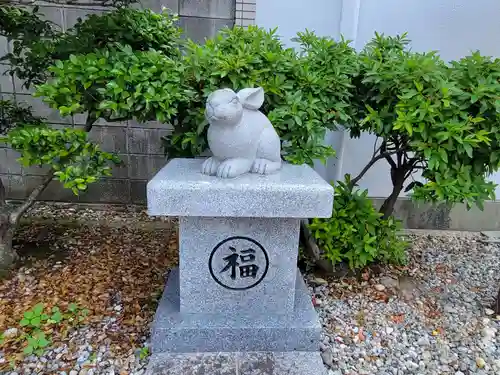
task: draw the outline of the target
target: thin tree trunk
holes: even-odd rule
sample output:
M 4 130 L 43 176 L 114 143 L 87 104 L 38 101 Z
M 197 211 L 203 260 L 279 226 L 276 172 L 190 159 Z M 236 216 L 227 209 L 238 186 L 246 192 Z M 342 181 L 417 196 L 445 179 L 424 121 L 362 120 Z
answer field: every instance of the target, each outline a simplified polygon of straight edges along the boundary
M 6 203 L 6 190 L 0 177 L 0 210 L 5 207 Z
M 42 184 L 35 188 L 23 203 L 18 207 L 14 209 L 9 209 L 6 204 L 5 189 L 0 179 L 0 270 L 6 270 L 12 267 L 19 257 L 12 247 L 12 243 L 15 231 L 23 214 L 34 204 L 39 196 L 53 179 L 53 172 L 51 171 L 46 176 Z
M 302 219 L 300 225 L 303 244 L 305 249 L 310 258 L 311 258 L 315 261 L 321 260 L 321 252 L 313 236 L 308 227 L 309 222 L 308 218 L 303 220 Z
M 86 122 L 84 130 L 87 132 L 90 132 L 92 128 L 94 123 L 96 122 L 97 118 L 95 114 L 96 113 L 90 112 L 87 116 Z
M 388 198 L 384 201 L 379 211 L 379 212 L 383 214 L 382 218 L 385 219 L 389 218 L 392 214 L 394 210 L 394 207 L 397 200 L 401 191 L 402 191 L 402 186 L 394 186 L 392 192 Z
M 379 212 L 383 214 L 382 218 L 385 219 L 389 218 L 393 213 L 395 204 L 400 194 L 404 187 L 404 183 L 406 179 L 405 177 L 406 171 L 404 168 L 396 168 L 398 169 L 391 168 L 391 178 L 393 185 L 393 189 L 391 193 L 387 199 L 383 203 L 379 211 Z
M 43 192 L 49 184 L 53 179 L 54 175 L 54 171 L 50 170 L 47 174 L 43 182 L 33 190 L 30 194 L 21 205 L 14 210 L 10 215 L 9 219 L 10 223 L 14 226 L 18 225 L 20 219 L 29 208 L 31 208 L 38 198 Z
M 12 226 L 10 222 L 10 217 L 9 212 L 6 205 L 6 190 L 1 179 L 0 180 L 0 270 L 10 268 L 13 263 L 17 260 L 17 255 L 12 247 L 13 231 L 14 233 Z
M 493 311 L 494 310 L 496 315 L 500 315 L 500 288 L 497 295 L 497 298 L 493 307 Z
M 12 243 L 15 227 L 10 222 L 9 215 L 5 206 L 2 208 L 0 208 L 0 270 L 5 270 L 10 268 L 14 264 L 18 257 L 16 253 L 12 247 Z

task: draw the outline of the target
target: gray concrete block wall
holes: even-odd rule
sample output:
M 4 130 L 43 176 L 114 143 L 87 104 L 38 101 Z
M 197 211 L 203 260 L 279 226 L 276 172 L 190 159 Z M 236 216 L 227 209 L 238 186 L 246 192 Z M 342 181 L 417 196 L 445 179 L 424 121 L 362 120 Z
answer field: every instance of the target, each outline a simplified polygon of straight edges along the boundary
M 89 135 L 90 139 L 100 144 L 103 150 L 116 153 L 124 163 L 124 167 L 113 167 L 113 176 L 90 185 L 88 191 L 76 198 L 71 191 L 63 188 L 57 181 L 51 183 L 41 197 L 44 200 L 67 201 L 76 201 L 88 203 L 113 203 L 140 204 L 145 203 L 146 182 L 166 163 L 161 138 L 172 130 L 168 125 L 153 121 L 143 124 L 132 121 L 117 123 L 109 123 L 100 119 L 94 126 Z M 148 9 L 158 12 L 165 8 L 180 15 L 180 25 L 188 37 L 201 43 L 207 37 L 215 35 L 218 30 L 226 26 L 231 27 L 235 24 L 236 0 L 141 0 L 139 4 L 134 4 L 133 7 Z M 49 108 L 39 99 L 31 96 L 33 89 L 28 90 L 22 87 L 21 81 L 8 75 L 3 75 L 8 66 L 0 64 L 0 98 L 10 99 L 32 107 L 35 114 L 46 118 L 51 125 L 58 128 L 70 127 L 83 128 L 87 116 L 81 115 L 61 117 L 58 112 Z M 17 162 L 18 154 L 0 143 L 0 177 L 6 187 L 9 199 L 22 199 L 32 191 L 42 180 L 47 168 L 24 168 Z M 107 9 L 72 6 L 64 6 L 40 2 L 40 11 L 46 18 L 65 30 L 73 26 L 79 17 L 84 17 L 88 14 L 100 14 Z M 8 50 L 6 39 L 0 39 L 0 53 L 2 57 Z
M 256 0 L 236 0 L 235 24 L 239 26 L 246 27 L 250 26 L 255 24 L 256 14 Z

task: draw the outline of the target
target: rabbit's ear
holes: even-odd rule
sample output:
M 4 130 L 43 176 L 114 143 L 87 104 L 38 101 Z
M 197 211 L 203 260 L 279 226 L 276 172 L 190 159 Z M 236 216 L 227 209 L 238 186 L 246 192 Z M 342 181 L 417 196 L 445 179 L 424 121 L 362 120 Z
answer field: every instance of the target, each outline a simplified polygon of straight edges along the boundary
M 264 91 L 262 87 L 256 88 L 247 88 L 240 90 L 237 94 L 239 100 L 243 107 L 248 109 L 257 110 L 263 105 L 264 101 Z

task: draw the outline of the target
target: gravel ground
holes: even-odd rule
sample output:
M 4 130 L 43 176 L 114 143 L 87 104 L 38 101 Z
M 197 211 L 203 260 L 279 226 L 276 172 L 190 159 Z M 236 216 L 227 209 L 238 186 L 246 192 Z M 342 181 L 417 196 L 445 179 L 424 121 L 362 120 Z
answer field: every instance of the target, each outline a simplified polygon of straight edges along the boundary
M 26 213 L 30 220 L 42 221 L 62 221 L 68 224 L 74 223 L 77 224 L 83 223 L 99 225 L 107 225 L 115 227 L 120 227 L 125 225 L 150 228 L 158 228 L 167 227 L 172 223 L 177 221 L 168 217 L 149 216 L 145 207 L 137 205 L 106 205 L 102 204 L 98 205 L 82 205 L 71 203 L 55 203 L 49 204 L 42 202 L 38 202 Z
M 329 374 L 378 374 L 382 375 L 419 374 L 455 374 L 500 374 L 500 318 L 489 309 L 498 290 L 500 278 L 500 248 L 496 245 L 483 243 L 478 235 L 463 233 L 443 233 L 411 235 L 411 262 L 407 269 L 384 270 L 378 275 L 365 274 L 361 281 L 350 279 L 331 281 L 311 278 L 311 290 L 315 295 L 318 310 L 324 329 L 321 347 L 323 360 L 329 369 Z
M 378 374 L 383 375 L 418 374 L 427 375 L 455 374 L 500 374 L 500 319 L 489 308 L 497 291 L 500 279 L 500 246 L 482 242 L 479 234 L 435 232 L 431 235 L 420 233 L 411 235 L 410 264 L 406 267 L 390 267 L 368 270 L 357 278 L 332 279 L 313 272 L 305 274 L 324 329 L 321 346 L 322 356 L 330 375 Z M 156 307 L 154 302 L 166 271 L 177 262 L 175 251 L 176 236 L 170 231 L 155 232 L 129 229 L 57 229 L 32 228 L 20 234 L 21 240 L 46 239 L 53 244 L 52 251 L 65 253 L 65 257 L 53 256 L 43 260 L 32 260 L 8 280 L 0 281 L 0 333 L 18 335 L 14 330 L 23 312 L 37 301 L 79 302 L 92 308 L 89 322 L 71 329 L 66 337 L 54 333 L 54 345 L 41 356 L 19 357 L 13 366 L 9 366 L 12 354 L 20 346 L 11 342 L 10 347 L 0 346 L 0 373 L 10 375 L 46 374 L 83 375 L 142 375 L 148 360 L 144 356 L 148 342 L 148 327 Z M 135 221 L 150 220 L 140 207 L 118 211 L 101 211 L 64 206 L 39 205 L 31 212 L 34 216 L 52 219 L 64 218 L 111 222 L 125 221 L 124 227 Z M 139 250 L 142 266 L 132 261 Z M 154 276 L 148 277 L 150 268 L 154 266 Z M 71 288 L 74 283 L 80 283 L 78 288 Z

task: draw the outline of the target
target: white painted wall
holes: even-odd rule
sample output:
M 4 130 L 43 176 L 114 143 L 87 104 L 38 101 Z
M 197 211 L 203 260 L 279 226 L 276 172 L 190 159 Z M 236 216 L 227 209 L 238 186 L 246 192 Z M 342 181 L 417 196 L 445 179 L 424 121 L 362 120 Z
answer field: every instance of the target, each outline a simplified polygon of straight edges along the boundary
M 393 35 L 407 31 L 412 42 L 412 49 L 419 51 L 438 50 L 444 60 L 456 59 L 468 54 L 474 50 L 480 50 L 482 54 L 493 55 L 500 55 L 500 1 L 494 0 L 361 0 L 356 44 L 356 48 L 362 48 L 373 35 L 375 31 Z
M 329 35 L 336 38 L 341 34 L 351 40 L 357 49 L 361 49 L 373 36 L 375 31 L 391 35 L 400 34 L 407 31 L 412 42 L 412 48 L 418 51 L 437 50 L 445 60 L 457 59 L 475 50 L 480 50 L 484 55 L 500 56 L 500 0 L 308 0 L 257 0 L 257 25 L 269 28 L 278 26 L 278 33 L 288 39 L 298 31 L 308 28 L 322 35 Z M 346 173 L 356 174 L 365 166 L 372 152 L 374 138 L 367 135 L 357 140 L 352 140 L 346 137 L 341 148 L 341 135 L 337 133 L 329 136 L 329 142 L 337 149 L 340 159 L 329 163 L 326 168 L 319 169 L 325 178 L 333 179 Z M 371 196 L 376 197 L 388 196 L 391 187 L 387 165 L 381 161 L 364 177 L 360 184 L 363 188 L 368 188 Z M 500 185 L 500 172 L 490 178 Z M 500 187 L 496 193 L 500 198 Z
M 297 32 L 307 29 L 323 36 L 332 36 L 336 38 L 340 35 L 340 17 L 342 4 L 342 0 L 257 0 L 256 24 L 267 29 L 278 27 L 278 33 L 282 38 L 286 45 L 291 46 L 290 39 L 296 36 Z

